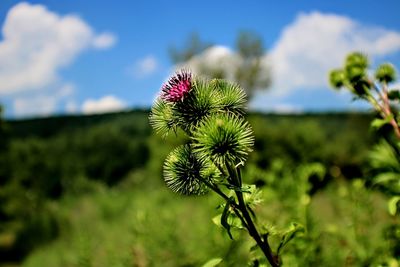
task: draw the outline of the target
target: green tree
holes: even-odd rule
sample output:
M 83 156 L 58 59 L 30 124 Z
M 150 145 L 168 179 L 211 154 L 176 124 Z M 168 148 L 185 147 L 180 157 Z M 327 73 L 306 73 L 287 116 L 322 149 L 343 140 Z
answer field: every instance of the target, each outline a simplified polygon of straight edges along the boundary
M 229 70 L 225 67 L 218 64 L 210 65 L 209 62 L 199 62 L 199 66 L 196 74 L 210 78 L 228 79 L 239 84 L 245 90 L 248 97 L 251 98 L 256 90 L 261 89 L 265 89 L 269 87 L 271 83 L 271 77 L 269 69 L 262 61 L 266 51 L 261 37 L 255 33 L 250 31 L 242 31 L 238 33 L 236 40 L 234 55 L 232 55 L 232 61 L 229 65 Z M 194 32 L 189 38 L 184 47 L 180 49 L 173 46 L 170 49 L 170 56 L 174 64 L 185 65 L 191 61 L 195 56 L 199 56 L 213 45 L 200 39 L 199 35 Z

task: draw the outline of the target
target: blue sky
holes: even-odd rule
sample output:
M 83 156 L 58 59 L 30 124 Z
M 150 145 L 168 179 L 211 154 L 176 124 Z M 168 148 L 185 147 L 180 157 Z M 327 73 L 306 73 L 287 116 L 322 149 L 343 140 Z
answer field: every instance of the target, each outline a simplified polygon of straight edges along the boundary
M 210 55 L 219 60 L 235 56 L 234 45 L 237 34 L 240 30 L 252 30 L 261 36 L 269 53 L 265 55 L 265 62 L 272 67 L 274 84 L 269 91 L 260 91 L 250 103 L 250 107 L 257 110 L 290 112 L 364 108 L 363 104 L 351 102 L 351 95 L 331 91 L 326 84 L 326 73 L 328 69 L 340 65 L 346 53 L 353 50 L 361 50 L 369 55 L 374 65 L 384 61 L 390 61 L 400 68 L 400 19 L 398 19 L 399 1 L 248 1 L 140 1 L 111 1 L 79 0 L 25 1 L 0 0 L 0 21 L 2 28 L 0 43 L 0 101 L 5 107 L 5 116 L 11 118 L 42 116 L 70 113 L 92 113 L 116 110 L 129 107 L 149 107 L 163 82 L 174 69 L 167 50 L 172 44 L 181 48 L 192 32 L 197 32 L 203 40 L 214 43 L 217 49 L 197 60 L 206 60 Z

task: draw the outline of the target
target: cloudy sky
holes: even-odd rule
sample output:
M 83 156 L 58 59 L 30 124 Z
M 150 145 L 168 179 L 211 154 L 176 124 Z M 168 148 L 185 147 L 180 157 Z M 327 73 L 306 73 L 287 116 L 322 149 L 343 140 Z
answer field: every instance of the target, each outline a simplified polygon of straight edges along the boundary
M 354 109 L 366 107 L 359 103 L 353 103 L 349 94 L 333 92 L 327 85 L 327 73 L 331 68 L 339 67 L 348 52 L 358 50 L 368 54 L 374 66 L 388 60 L 400 68 L 400 4 L 399 0 L 329 1 L 211 1 L 122 1 L 70 0 L 26 1 L 0 0 L 0 102 L 5 108 L 5 115 L 9 118 L 44 116 L 55 114 L 106 112 L 134 107 L 149 107 L 163 82 L 174 69 L 168 53 L 170 45 L 182 47 L 190 34 L 196 31 L 202 39 L 216 45 L 198 56 L 198 60 L 222 61 L 235 56 L 234 46 L 237 33 L 241 30 L 249 30 L 261 35 L 267 50 L 262 62 L 272 67 L 273 85 L 268 91 L 259 91 L 251 102 L 250 107 L 256 110 L 289 112 Z

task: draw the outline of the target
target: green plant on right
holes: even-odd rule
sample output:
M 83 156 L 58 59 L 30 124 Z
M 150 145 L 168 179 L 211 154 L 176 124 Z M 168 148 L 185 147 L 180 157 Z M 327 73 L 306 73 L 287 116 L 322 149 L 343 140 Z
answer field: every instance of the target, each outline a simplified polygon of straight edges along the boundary
M 372 78 L 369 76 L 369 68 L 370 64 L 368 58 L 363 54 L 359 52 L 350 53 L 346 58 L 345 63 L 343 68 L 330 71 L 330 83 L 333 88 L 337 89 L 346 88 L 354 95 L 356 99 L 361 99 L 370 103 L 379 114 L 380 118 L 373 121 L 371 125 L 375 128 L 380 128 L 387 124 L 391 126 L 398 143 L 400 140 L 400 128 L 399 124 L 400 114 L 396 108 L 396 104 L 398 106 L 400 99 L 400 89 L 389 88 L 389 85 L 396 80 L 396 71 L 394 66 L 389 63 L 384 63 L 377 67 Z
M 346 57 L 344 67 L 339 69 L 332 70 L 329 77 L 331 86 L 337 89 L 346 88 L 353 94 L 356 99 L 360 99 L 370 103 L 379 116 L 371 122 L 371 126 L 383 134 L 384 140 L 382 140 L 373 148 L 369 154 L 370 172 L 373 177 L 373 183 L 381 188 L 384 192 L 390 196 L 388 203 L 389 213 L 394 216 L 399 213 L 400 197 L 400 114 L 399 110 L 400 98 L 400 92 L 399 88 L 392 88 L 392 84 L 396 81 L 397 75 L 395 67 L 390 63 L 383 63 L 377 67 L 371 77 L 369 68 L 370 64 L 367 56 L 359 52 L 353 52 Z M 385 130 L 389 130 L 389 134 L 385 134 Z

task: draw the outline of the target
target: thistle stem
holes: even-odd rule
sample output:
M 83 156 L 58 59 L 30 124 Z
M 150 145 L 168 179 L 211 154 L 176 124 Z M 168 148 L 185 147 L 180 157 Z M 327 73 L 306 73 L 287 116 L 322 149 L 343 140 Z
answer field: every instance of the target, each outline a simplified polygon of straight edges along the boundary
M 244 218 L 247 223 L 247 227 L 246 227 L 249 233 L 257 243 L 271 265 L 273 267 L 279 267 L 279 260 L 278 256 L 273 253 L 267 239 L 262 240 L 247 209 L 246 205 L 244 201 L 242 192 L 236 190 L 236 194 L 239 202 L 239 208 Z
M 248 228 L 247 222 L 246 221 L 240 213 L 239 210 L 240 210 L 238 204 L 235 202 L 230 201 L 230 199 L 226 194 L 222 192 L 220 188 L 214 184 L 204 179 L 201 179 L 209 188 L 215 192 L 225 200 L 227 204 L 229 203 L 237 217 L 241 220 L 242 224 L 247 228 Z
M 272 267 L 279 267 L 279 257 L 273 253 L 266 237 L 263 241 L 248 211 L 248 209 L 244 199 L 242 191 L 240 189 L 242 186 L 242 182 L 241 178 L 240 171 L 237 167 L 232 166 L 229 162 L 225 162 L 226 166 L 228 170 L 231 180 L 235 183 L 234 186 L 240 190 L 234 190 L 237 197 L 239 205 L 238 208 L 242 214 L 247 225 L 246 228 L 248 232 L 256 242 L 266 257 L 268 261 Z
M 388 91 L 386 82 L 384 82 L 382 86 L 382 92 L 383 90 L 382 99 L 383 103 L 384 111 L 385 112 L 387 117 L 392 116 L 392 120 L 391 118 L 390 123 L 392 125 L 394 132 L 397 138 L 400 139 L 400 131 L 399 126 L 396 121 L 391 110 L 390 104 L 388 96 Z

